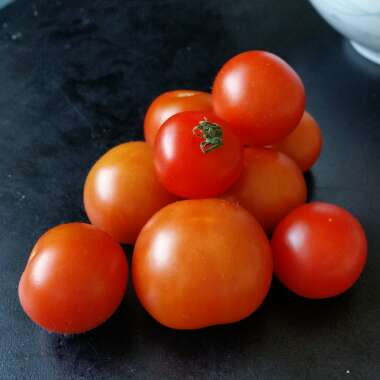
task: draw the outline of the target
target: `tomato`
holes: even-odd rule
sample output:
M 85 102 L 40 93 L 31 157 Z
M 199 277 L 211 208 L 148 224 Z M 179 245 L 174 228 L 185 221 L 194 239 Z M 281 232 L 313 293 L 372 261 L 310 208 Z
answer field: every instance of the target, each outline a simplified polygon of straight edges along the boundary
M 246 148 L 244 152 L 244 169 L 239 179 L 227 193 L 224 197 L 236 201 L 253 214 L 266 231 L 270 232 L 285 215 L 294 208 L 304 203 L 307 197 L 307 189 L 305 180 L 299 168 L 292 160 L 282 153 L 276 151 L 263 148 Z
M 210 112 L 187 111 L 173 116 L 164 123 L 156 137 L 155 150 L 155 166 L 158 177 L 161 182 L 170 192 L 184 198 L 199 198 L 212 197 L 223 193 L 239 177 L 242 167 L 242 148 L 239 140 L 225 123 Z
M 128 265 L 122 248 L 107 234 L 90 225 L 82 223 L 70 223 L 55 227 L 46 232 L 37 242 L 20 280 L 18 291 L 21 304 L 27 315 L 37 324 L 49 331 L 64 334 L 81 333 L 97 327 L 111 316 L 120 304 L 126 289 L 128 274 Z
M 125 243 L 134 243 L 142 227 L 153 214 L 161 208 L 176 199 L 163 188 L 158 181 L 153 164 L 153 153 L 150 147 L 144 142 L 129 142 L 115 147 L 102 156 L 91 169 L 87 177 L 84 188 L 84 203 L 87 214 L 92 224 L 108 233 L 116 240 Z
M 236 322 L 246 317 L 256 310 L 263 301 L 271 284 L 272 274 L 272 258 L 269 244 L 265 234 L 254 218 L 245 210 L 236 204 L 219 199 L 180 201 L 167 206 L 154 215 L 144 227 L 136 243 L 132 263 L 132 279 L 138 297 L 144 307 L 157 321 L 166 326 L 177 329 L 196 329 L 212 325 Z
M 357 281 L 365 265 L 367 254 L 367 243 L 364 231 L 357 219 L 344 209 L 334 205 L 320 202 L 315 202 L 302 206 L 291 212 L 277 227 L 272 238 L 275 272 L 282 283 L 290 290 L 301 296 L 314 299 L 335 296 L 347 290 Z
M 162 94 L 153 101 L 146 114 L 144 122 L 144 134 L 146 142 L 153 147 L 156 135 L 162 124 L 170 117 L 177 113 L 187 111 L 212 111 L 212 104 L 211 95 L 205 92 L 189 90 L 177 90 L 175 91 L 170 91 Z
M 229 122 L 241 139 L 244 144 L 253 145 L 268 145 L 280 140 L 290 133 L 298 124 L 303 114 L 305 106 L 305 95 L 303 83 L 295 71 L 284 61 L 276 55 L 263 51 L 249 51 L 231 58 L 219 71 L 214 82 L 212 96 L 214 111 L 219 117 Z
M 320 154 L 322 146 L 322 140 L 321 131 L 316 121 L 306 110 L 300 122 L 294 131 L 293 131 L 286 137 L 278 143 L 273 146 L 275 148 L 291 157 L 296 162 L 303 172 L 305 172 L 310 169 L 312 165 L 316 162 Z

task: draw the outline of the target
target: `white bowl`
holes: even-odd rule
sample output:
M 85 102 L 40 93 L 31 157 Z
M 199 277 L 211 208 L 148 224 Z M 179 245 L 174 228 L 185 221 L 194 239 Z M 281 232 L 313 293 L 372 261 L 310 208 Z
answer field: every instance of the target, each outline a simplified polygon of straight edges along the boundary
M 357 52 L 366 58 L 380 65 L 380 0 L 309 0 L 316 9 L 327 22 L 333 27 L 347 38 Z

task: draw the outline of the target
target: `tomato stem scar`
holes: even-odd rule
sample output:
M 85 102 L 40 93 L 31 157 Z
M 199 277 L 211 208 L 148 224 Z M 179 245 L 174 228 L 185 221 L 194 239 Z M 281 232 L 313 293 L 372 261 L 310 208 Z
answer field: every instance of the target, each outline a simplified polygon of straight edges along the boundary
M 205 155 L 211 151 L 223 146 L 223 130 L 218 124 L 209 122 L 206 117 L 202 119 L 199 124 L 194 127 L 192 131 L 194 135 L 203 139 L 203 140 L 200 144 L 200 149 Z

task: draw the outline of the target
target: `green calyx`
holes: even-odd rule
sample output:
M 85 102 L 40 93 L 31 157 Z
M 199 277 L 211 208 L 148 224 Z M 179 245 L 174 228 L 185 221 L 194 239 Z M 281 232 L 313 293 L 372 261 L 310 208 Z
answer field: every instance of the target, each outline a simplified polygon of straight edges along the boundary
M 204 140 L 200 143 L 200 148 L 202 153 L 206 154 L 222 146 L 223 146 L 223 130 L 218 124 L 210 122 L 205 118 L 199 122 L 199 124 L 194 127 L 192 131 L 194 135 Z

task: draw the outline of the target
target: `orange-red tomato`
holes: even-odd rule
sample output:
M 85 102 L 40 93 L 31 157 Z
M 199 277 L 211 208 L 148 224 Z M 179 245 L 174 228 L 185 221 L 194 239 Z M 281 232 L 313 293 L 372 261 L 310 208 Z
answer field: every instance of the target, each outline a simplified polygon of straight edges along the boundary
M 320 127 L 313 117 L 306 111 L 295 130 L 290 133 L 287 137 L 273 146 L 275 148 L 289 156 L 296 162 L 303 172 L 305 172 L 310 169 L 312 165 L 316 162 L 320 154 L 322 146 L 322 137 Z
M 138 297 L 146 310 L 158 321 L 168 327 L 179 329 L 196 329 L 212 325 L 236 322 L 246 317 L 256 310 L 263 301 L 269 289 L 272 277 L 272 260 L 270 248 L 265 233 L 253 217 L 245 210 L 233 202 L 217 199 L 179 201 L 164 208 L 154 215 L 144 227 L 136 243 L 133 255 L 132 268 L 133 283 Z
M 226 123 L 218 118 L 212 112 L 187 111 L 175 115 L 168 119 L 161 128 L 156 138 L 154 150 L 155 154 L 154 161 L 158 179 L 170 192 L 184 198 L 207 198 L 221 195 L 234 183 L 241 173 L 243 162 L 243 149 L 239 140 Z
M 49 331 L 63 334 L 80 333 L 93 329 L 109 318 L 118 307 L 125 293 L 128 275 L 128 265 L 122 248 L 107 234 L 90 225 L 82 223 L 71 223 L 61 225 L 47 231 L 37 242 L 20 280 L 18 291 L 21 304 L 27 315 L 37 324 Z
M 282 283 L 289 289 L 299 295 L 309 298 L 323 298 L 335 296 L 342 293 L 351 287 L 358 279 L 363 270 L 367 256 L 367 240 L 363 229 L 359 222 L 347 211 L 340 207 L 330 204 L 319 202 L 314 202 L 299 207 L 286 216 L 277 227 L 273 235 L 272 244 L 276 274 Z
M 128 243 L 134 243 L 142 227 L 153 214 L 161 208 L 176 199 L 163 188 L 156 177 L 153 161 L 153 153 L 150 147 L 144 142 L 129 142 L 115 147 L 102 156 L 91 169 L 87 177 L 84 188 L 84 203 L 87 214 L 92 224 L 107 232 L 119 242 Z
M 219 71 L 214 82 L 212 94 L 213 105 L 216 115 L 225 120 L 235 129 L 236 134 L 240 136 L 243 144 L 254 145 L 267 145 L 279 141 L 291 132 L 298 124 L 303 114 L 305 106 L 305 95 L 303 83 L 295 71 L 284 61 L 276 55 L 263 51 L 249 51 L 231 58 Z
M 302 173 L 294 161 L 282 153 L 277 151 L 263 148 L 246 148 L 244 153 L 244 168 L 242 174 L 238 180 L 227 193 L 224 197 L 236 201 L 253 214 L 266 231 L 270 232 L 286 214 L 294 208 L 304 203 L 307 197 L 307 187 Z
M 177 113 L 187 111 L 212 111 L 212 104 L 211 95 L 205 92 L 190 90 L 177 90 L 163 93 L 155 99 L 149 107 L 144 120 L 144 134 L 146 142 L 153 147 L 154 145 L 155 138 L 160 127 L 167 119 Z

